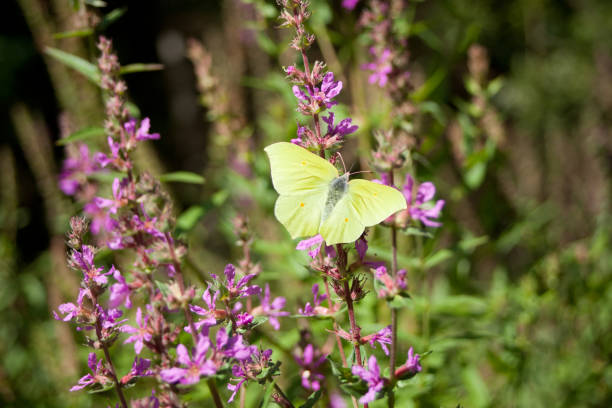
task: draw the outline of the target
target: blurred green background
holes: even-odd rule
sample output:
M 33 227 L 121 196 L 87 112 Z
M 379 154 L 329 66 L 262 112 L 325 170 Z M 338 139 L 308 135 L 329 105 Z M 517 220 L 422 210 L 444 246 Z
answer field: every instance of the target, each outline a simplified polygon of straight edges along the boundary
M 410 68 L 415 90 L 408 104 L 415 109 L 414 124 L 420 147 L 413 157 L 418 180 L 435 182 L 438 197 L 446 200 L 442 227 L 430 237 L 401 236 L 400 267 L 408 268 L 412 298 L 400 315 L 401 356 L 411 344 L 419 352 L 432 351 L 423 362 L 425 370 L 399 391 L 401 407 L 612 407 L 612 224 L 610 195 L 612 163 L 612 2 L 591 0 L 445 0 L 409 2 Z M 298 251 L 271 214 L 275 196 L 262 148 L 269 143 L 294 137 L 296 129 L 296 103 L 280 67 L 294 62 L 295 54 L 287 47 L 291 32 L 277 29 L 275 1 L 133 1 L 109 1 L 96 12 L 99 19 L 114 11 L 116 19 L 99 22 L 97 30 L 112 39 L 121 63 L 162 63 L 164 70 L 126 75 L 130 99 L 163 137 L 139 151 L 138 166 L 155 174 L 184 170 L 204 175 L 205 185 L 169 184 L 183 239 L 189 243 L 190 280 L 202 286 L 201 272 L 214 272 L 242 257 L 231 224 L 236 213 L 248 214 L 255 240 L 253 257 L 264 266 L 259 283 L 270 282 L 274 293 L 286 295 L 290 312 L 310 298 L 309 285 L 316 280 L 306 269 L 308 258 Z M 86 373 L 84 339 L 68 325 L 51 320 L 51 312 L 61 303 L 74 300 L 79 277 L 65 267 L 64 237 L 69 216 L 79 213 L 82 204 L 63 196 L 56 185 L 65 149 L 56 145 L 67 121 L 73 129 L 102 125 L 104 104 L 98 89 L 84 78 L 42 52 L 47 45 L 96 61 L 95 36 L 61 39 L 53 35 L 92 25 L 85 12 L 75 12 L 69 0 L 8 0 L 0 6 L 0 407 L 106 406 L 113 403 L 113 395 L 70 394 L 67 389 Z M 339 1 L 313 0 L 310 28 L 318 37 L 310 58 L 323 58 L 345 85 L 336 112 L 343 117 L 351 116 L 361 129 L 347 143 L 347 158 L 366 164 L 375 129 L 389 128 L 391 107 L 383 92 L 369 84 L 360 67 L 367 59 L 368 38 L 356 23 L 367 2 L 362 0 L 355 11 L 342 10 Z M 212 57 L 212 70 L 222 91 L 211 102 L 201 97 L 193 65 L 187 57 L 186 38 L 200 39 Z M 283 361 L 285 387 L 293 398 L 304 398 L 290 355 L 303 324 L 287 318 L 274 350 Z M 372 295 L 359 305 L 359 320 L 366 331 L 388 324 L 388 309 Z M 371 233 L 371 250 L 384 260 L 390 258 L 386 230 L 380 228 Z M 207 406 L 205 388 L 193 394 L 193 406 Z M 104 139 L 88 141 L 91 148 L 103 149 Z M 253 407 L 260 389 L 249 392 Z M 129 368 L 128 353 L 118 363 Z M 269 346 L 266 336 L 252 341 Z

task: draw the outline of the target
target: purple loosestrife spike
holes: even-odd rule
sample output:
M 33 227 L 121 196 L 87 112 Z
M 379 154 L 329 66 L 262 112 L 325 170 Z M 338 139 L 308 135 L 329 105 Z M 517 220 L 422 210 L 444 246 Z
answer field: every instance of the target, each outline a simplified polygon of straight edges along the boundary
M 418 188 L 415 199 L 413 200 L 412 194 L 414 183 L 413 179 L 408 173 L 403 189 L 404 195 L 408 204 L 410 217 L 416 220 L 420 220 L 425 226 L 434 227 L 438 227 L 442 225 L 441 223 L 431 220 L 431 218 L 439 218 L 442 209 L 445 203 L 445 200 L 438 200 L 432 207 L 431 202 L 435 194 L 436 189 L 433 183 L 429 182 L 422 183 Z
M 368 361 L 368 366 L 367 368 L 355 365 L 352 368 L 352 373 L 366 382 L 368 386 L 368 392 L 358 400 L 362 404 L 370 403 L 376 399 L 376 393 L 382 389 L 384 385 L 384 380 L 381 376 L 379 367 L 375 356 L 371 355 Z
M 148 326 L 149 316 L 147 314 L 143 320 L 141 308 L 138 308 L 136 314 L 136 322 L 138 327 L 134 327 L 127 325 L 122 328 L 122 331 L 128 333 L 132 334 L 132 336 L 128 337 L 123 344 L 134 343 L 134 349 L 136 354 L 140 354 L 143 348 L 145 342 L 150 342 L 152 339 L 151 330 Z
M 179 383 L 185 385 L 190 385 L 199 382 L 201 376 L 210 376 L 215 374 L 217 369 L 216 365 L 212 360 L 206 359 L 206 354 L 210 347 L 210 342 L 208 338 L 204 336 L 200 336 L 197 345 L 192 351 L 193 358 L 190 358 L 186 347 L 182 344 L 177 345 L 177 362 L 184 366 L 160 370 L 160 376 L 163 381 L 170 383 Z
M 322 354 L 319 350 L 315 350 L 312 344 L 308 344 L 303 350 L 301 356 L 295 355 L 294 357 L 297 363 L 301 368 L 301 382 L 303 387 L 308 390 L 316 391 L 321 388 L 321 384 L 325 377 L 324 377 L 319 368 L 326 360 L 327 356 Z

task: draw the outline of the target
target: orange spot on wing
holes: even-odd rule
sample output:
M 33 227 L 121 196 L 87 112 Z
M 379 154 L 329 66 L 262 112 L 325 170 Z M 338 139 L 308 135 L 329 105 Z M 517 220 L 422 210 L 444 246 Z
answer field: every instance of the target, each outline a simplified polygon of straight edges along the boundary
M 348 222 L 348 218 L 344 218 L 346 219 L 343 221 Z
M 305 160 L 304 162 L 303 160 L 301 163 L 302 166 L 305 166 L 306 164 Z
M 300 207 L 304 207 L 304 203 L 302 203 L 304 202 L 300 203 Z

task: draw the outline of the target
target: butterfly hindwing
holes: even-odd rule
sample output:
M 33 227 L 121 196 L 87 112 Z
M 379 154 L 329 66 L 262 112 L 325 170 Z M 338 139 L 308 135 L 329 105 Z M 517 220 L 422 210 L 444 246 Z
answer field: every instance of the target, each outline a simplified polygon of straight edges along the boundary
M 264 149 L 269 157 L 271 170 L 272 180 L 275 190 L 281 195 L 302 195 L 307 193 L 318 194 L 326 194 L 331 180 L 338 176 L 338 171 L 331 163 L 301 147 L 291 143 L 285 142 L 281 142 L 270 145 Z
M 349 189 L 347 194 L 350 198 L 350 203 L 354 211 L 357 215 L 361 223 L 366 227 L 378 224 L 396 212 L 407 208 L 406 199 L 400 191 L 388 186 L 361 179 L 349 180 Z
M 300 195 L 280 195 L 277 200 L 275 206 L 275 217 L 286 227 L 292 238 L 317 235 L 321 219 L 322 210 L 324 206 L 326 194 L 315 194 L 311 193 Z
M 363 232 L 365 228 L 360 219 L 359 214 L 355 211 L 351 202 L 351 198 L 348 192 L 338 201 L 329 215 L 321 224 L 319 231 L 328 245 L 351 242 L 356 241 Z

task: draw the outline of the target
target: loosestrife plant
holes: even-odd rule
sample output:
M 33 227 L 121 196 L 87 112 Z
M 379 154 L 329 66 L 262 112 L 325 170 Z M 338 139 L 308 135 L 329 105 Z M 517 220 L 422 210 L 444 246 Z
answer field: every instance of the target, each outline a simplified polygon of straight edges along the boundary
M 204 288 L 187 283 L 181 266 L 188 249 L 175 235 L 171 200 L 156 178 L 134 165 L 133 153 L 143 141 L 160 139 L 147 118 L 140 120 L 131 117 L 126 107 L 126 85 L 119 77 L 120 65 L 109 41 L 101 36 L 98 45 L 101 54 L 98 62 L 106 103 L 107 152 L 91 153 L 85 144 L 70 148 L 59 180 L 61 189 L 81 202 L 86 217 L 73 217 L 68 238 L 70 267 L 82 275 L 81 286 L 74 302 L 62 304 L 54 317 L 74 324 L 86 337 L 85 343 L 91 350 L 88 359 L 89 372 L 77 381 L 70 391 L 116 391 L 119 407 L 186 407 L 182 394 L 189 393 L 197 383 L 206 382 L 216 408 L 235 401 L 237 394 L 254 382 L 271 388 L 271 400 L 283 407 L 295 406 L 276 381 L 282 372 L 272 350 L 249 342 L 255 330 L 281 330 L 281 318 L 290 315 L 285 309 L 286 299 L 272 295 L 270 286 L 254 283 L 266 273 L 249 258 L 254 238 L 244 217 L 235 219 L 235 232 L 245 257 L 235 266 L 229 263 L 221 273 L 212 273 Z M 437 228 L 444 200 L 433 201 L 436 187 L 428 182 L 418 185 L 409 173 L 402 187 L 395 183 L 409 156 L 408 144 L 392 130 L 378 133 L 379 147 L 372 155 L 372 163 L 381 176 L 375 181 L 402 190 L 408 208 L 387 218 L 382 224 L 390 231 L 392 256 L 391 266 L 377 260 L 369 253 L 367 230 L 352 244 L 327 245 L 320 234 L 300 241 L 295 250 L 308 252 L 311 259 L 309 269 L 321 279 L 311 287 L 312 300 L 298 307 L 295 316 L 301 319 L 330 319 L 333 342 L 322 343 L 323 333 L 313 333 L 304 328 L 292 357 L 300 370 L 300 382 L 312 405 L 324 392 L 331 407 L 345 406 L 344 398 L 336 391 L 338 387 L 350 395 L 354 407 L 388 396 L 389 406 L 394 405 L 394 390 L 399 380 L 410 379 L 422 370 L 419 354 L 410 346 L 403 364 L 398 357 L 398 350 L 408 347 L 397 343 L 398 320 L 397 299 L 410 297 L 406 270 L 398 267 L 397 232 L 415 224 Z M 302 61 L 284 68 L 296 99 L 297 109 L 305 118 L 291 142 L 315 153 L 335 164 L 344 141 L 359 129 L 350 118 L 338 120 L 333 110 L 344 84 L 320 61 L 309 62 L 308 50 L 316 39 L 304 26 L 310 14 L 307 0 L 279 0 L 281 25 L 295 31 L 291 45 Z M 385 35 L 378 35 L 372 52 L 376 60 L 364 66 L 371 83 L 396 95 L 406 87 L 407 72 L 400 72 L 394 62 L 401 50 L 384 45 Z M 356 311 L 365 296 L 376 296 L 391 306 L 391 322 L 378 331 L 362 332 Z M 120 373 L 112 357 L 121 345 L 134 356 L 131 369 Z M 146 378 L 151 389 L 144 398 L 130 399 L 128 388 Z M 114 176 L 108 195 L 89 176 L 102 171 Z M 122 253 L 122 264 L 106 265 L 95 256 L 102 250 Z M 385 11 L 381 2 L 372 1 L 372 10 Z M 375 32 L 384 32 L 384 23 L 378 18 Z M 379 360 L 373 352 L 379 349 L 387 358 Z M 338 378 L 335 385 L 327 378 L 330 371 Z M 344 1 L 344 7 L 353 8 L 357 2 Z M 345 343 L 353 347 L 350 355 L 345 354 Z M 374 282 L 375 291 L 368 291 L 369 281 Z M 219 384 L 228 390 L 220 393 Z

